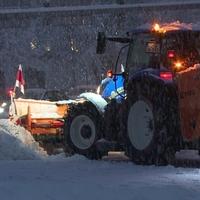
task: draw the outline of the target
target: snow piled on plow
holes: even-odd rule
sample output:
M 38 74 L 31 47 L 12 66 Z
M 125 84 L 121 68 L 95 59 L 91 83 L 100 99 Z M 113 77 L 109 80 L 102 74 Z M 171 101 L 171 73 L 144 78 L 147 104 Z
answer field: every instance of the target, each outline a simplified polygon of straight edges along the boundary
M 48 155 L 46 153 L 33 138 L 30 132 L 29 132 L 22 127 L 18 126 L 17 126 L 8 120 L 7 119 L 4 119 L 0 120 L 0 160 L 36 160 L 44 158 Z

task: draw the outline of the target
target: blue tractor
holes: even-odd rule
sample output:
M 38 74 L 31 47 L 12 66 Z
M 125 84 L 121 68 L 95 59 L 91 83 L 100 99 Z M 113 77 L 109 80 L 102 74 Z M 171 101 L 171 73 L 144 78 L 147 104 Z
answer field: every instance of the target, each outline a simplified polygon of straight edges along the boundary
M 102 97 L 108 101 L 114 99 L 118 102 L 120 102 L 124 99 L 125 95 L 124 86 L 124 77 L 121 75 L 114 75 L 113 76 L 112 71 L 109 71 L 108 77 L 102 80 L 102 81 L 99 87 L 99 93 Z
M 73 152 L 81 154 L 93 159 L 99 159 L 110 150 L 123 150 L 132 161 L 138 164 L 153 164 L 160 165 L 167 164 L 173 160 L 176 151 L 180 149 L 183 143 L 180 132 L 177 87 L 173 80 L 174 74 L 179 71 L 200 62 L 200 53 L 197 40 L 200 38 L 200 32 L 191 29 L 190 25 L 183 24 L 177 23 L 158 25 L 146 25 L 133 30 L 127 33 L 126 37 L 106 37 L 104 33 L 99 33 L 97 43 L 97 53 L 104 53 L 107 41 L 117 42 L 122 44 L 113 75 L 109 79 L 102 81 L 102 86 L 101 95 L 88 93 L 82 94 L 76 103 L 71 104 L 68 115 L 65 120 L 65 126 L 64 131 L 66 146 L 70 148 Z M 117 70 L 120 55 L 123 49 L 128 49 L 126 59 L 125 70 L 120 73 Z

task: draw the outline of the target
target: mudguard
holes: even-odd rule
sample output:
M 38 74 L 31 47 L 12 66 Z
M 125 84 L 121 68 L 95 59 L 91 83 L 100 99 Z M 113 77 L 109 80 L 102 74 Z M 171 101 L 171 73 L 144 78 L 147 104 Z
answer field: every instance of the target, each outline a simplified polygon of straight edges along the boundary
M 83 93 L 78 96 L 81 98 L 83 98 L 91 102 L 97 109 L 100 113 L 104 113 L 105 109 L 106 105 L 107 107 L 107 103 L 106 101 L 102 96 L 94 93 L 88 92 L 87 93 Z
M 169 70 L 165 69 L 162 70 L 158 69 L 148 68 L 146 69 L 141 69 L 135 72 L 130 72 L 129 75 L 129 80 L 133 80 L 133 79 L 137 80 L 137 79 L 142 77 L 145 76 L 149 76 L 155 79 L 156 80 L 160 81 L 166 84 L 173 84 L 173 80 L 168 80 L 161 78 L 159 74 L 161 73 L 159 72 L 166 72 Z

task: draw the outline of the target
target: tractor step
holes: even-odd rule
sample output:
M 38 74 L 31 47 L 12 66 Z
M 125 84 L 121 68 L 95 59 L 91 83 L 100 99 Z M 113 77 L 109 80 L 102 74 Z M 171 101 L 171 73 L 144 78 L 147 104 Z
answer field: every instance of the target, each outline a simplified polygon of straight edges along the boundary
M 114 151 L 112 152 L 117 151 L 122 151 L 123 149 L 124 148 L 120 145 L 119 144 L 119 143 L 113 141 L 109 141 L 104 139 L 101 139 L 97 141 L 95 145 L 96 145 L 97 151 L 102 152 L 107 152 Z
M 176 167 L 193 168 L 200 168 L 200 158 L 199 151 L 197 150 L 182 150 L 178 152 L 176 152 L 176 158 L 174 162 L 172 163 L 171 164 Z

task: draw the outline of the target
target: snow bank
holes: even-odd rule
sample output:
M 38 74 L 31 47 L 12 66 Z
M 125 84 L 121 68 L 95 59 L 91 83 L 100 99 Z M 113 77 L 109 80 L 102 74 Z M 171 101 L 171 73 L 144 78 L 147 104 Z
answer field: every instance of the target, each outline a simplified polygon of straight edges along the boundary
M 29 160 L 40 159 L 45 158 L 47 154 L 46 153 L 33 138 L 31 134 L 26 130 L 22 127 L 14 125 L 13 123 L 8 120 L 4 119 L 0 120 L 0 160 Z
M 66 157 L 66 154 L 64 153 L 59 153 L 61 154 L 51 155 L 47 157 L 45 157 L 45 161 L 54 161 L 52 162 L 56 161 L 54 162 L 59 161 L 64 161 L 68 162 L 75 161 L 79 162 L 80 161 L 87 161 L 85 162 L 89 161 L 88 158 L 85 157 L 85 156 L 77 154 L 70 156 Z

